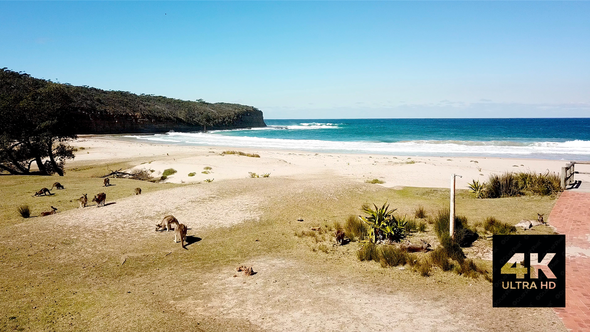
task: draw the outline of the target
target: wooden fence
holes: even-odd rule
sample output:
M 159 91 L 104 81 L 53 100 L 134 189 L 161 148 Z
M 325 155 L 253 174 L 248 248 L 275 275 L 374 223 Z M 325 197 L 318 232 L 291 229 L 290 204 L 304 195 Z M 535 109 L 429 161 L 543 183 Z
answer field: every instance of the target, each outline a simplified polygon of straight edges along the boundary
M 575 165 L 578 164 L 586 164 L 590 165 L 590 162 L 571 161 L 564 167 L 562 167 L 561 172 L 561 186 L 563 189 L 567 189 L 567 186 L 573 185 L 577 184 L 576 183 L 574 176 L 576 174 L 590 174 L 587 172 L 581 172 L 575 171 Z

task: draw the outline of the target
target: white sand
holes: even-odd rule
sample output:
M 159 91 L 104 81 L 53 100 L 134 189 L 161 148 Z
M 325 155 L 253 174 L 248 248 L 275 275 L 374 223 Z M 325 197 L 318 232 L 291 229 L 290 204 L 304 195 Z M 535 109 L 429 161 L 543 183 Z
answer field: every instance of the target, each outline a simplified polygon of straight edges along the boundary
M 452 174 L 462 175 L 461 179 L 457 176 L 456 187 L 465 189 L 472 180 L 486 181 L 490 174 L 501 174 L 508 171 L 519 171 L 540 173 L 553 172 L 558 173 L 567 162 L 556 160 L 522 159 L 474 157 L 400 157 L 372 154 L 341 154 L 300 151 L 253 149 L 225 147 L 185 146 L 159 144 L 117 139 L 107 136 L 84 136 L 73 142 L 74 146 L 85 148 L 76 152 L 76 159 L 68 164 L 71 166 L 80 163 L 127 160 L 136 165 L 133 169 L 142 169 L 153 170 L 153 176 L 160 176 L 165 169 L 172 168 L 178 172 L 168 177 L 167 181 L 176 183 L 201 182 L 207 179 L 213 179 L 217 181 L 250 177 L 249 173 L 254 172 L 261 176 L 267 172 L 273 177 L 296 177 L 310 175 L 340 176 L 355 179 L 362 182 L 373 179 L 378 179 L 385 182 L 383 186 L 389 187 L 408 186 L 449 188 Z M 222 155 L 221 152 L 230 150 L 259 154 L 261 158 L 256 158 L 236 155 Z M 590 180 L 589 175 L 577 175 L 576 179 Z M 210 174 L 203 174 L 205 166 L 211 168 Z M 191 178 L 188 173 L 196 173 Z

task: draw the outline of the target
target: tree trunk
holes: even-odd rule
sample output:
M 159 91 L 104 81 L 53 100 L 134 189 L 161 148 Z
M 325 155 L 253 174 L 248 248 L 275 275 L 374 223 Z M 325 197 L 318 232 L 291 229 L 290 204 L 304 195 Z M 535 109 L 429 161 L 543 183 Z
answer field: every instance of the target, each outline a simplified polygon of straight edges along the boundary
M 12 153 L 12 151 L 8 149 L 7 149 L 3 151 L 14 167 L 23 174 L 28 174 L 29 172 L 29 170 L 24 168 L 16 159 Z M 15 174 L 19 174 L 18 173 L 14 173 Z M 13 173 L 11 172 L 12 175 Z
M 49 138 L 47 142 L 47 152 L 53 169 L 59 176 L 63 176 L 64 175 L 63 171 L 57 164 L 54 157 L 53 152 L 53 139 Z

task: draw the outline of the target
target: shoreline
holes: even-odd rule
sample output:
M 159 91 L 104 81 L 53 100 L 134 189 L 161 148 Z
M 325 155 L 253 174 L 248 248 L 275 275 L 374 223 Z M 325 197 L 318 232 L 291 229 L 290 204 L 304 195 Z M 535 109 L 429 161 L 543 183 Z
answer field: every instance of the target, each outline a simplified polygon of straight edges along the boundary
M 398 156 L 364 153 L 351 154 L 256 148 L 249 148 L 225 146 L 206 146 L 170 144 L 140 141 L 111 135 L 82 135 L 70 144 L 78 148 L 75 159 L 66 163 L 69 167 L 84 163 L 129 161 L 133 165 L 132 169 L 141 169 L 152 170 L 153 176 L 160 177 L 165 169 L 173 168 L 178 172 L 168 177 L 166 182 L 179 183 L 201 182 L 211 178 L 215 181 L 248 178 L 251 172 L 260 175 L 269 173 L 271 177 L 294 177 L 335 176 L 354 179 L 360 182 L 377 179 L 385 182 L 381 185 L 387 187 L 418 187 L 449 188 L 452 174 L 462 175 L 456 178 L 456 189 L 468 189 L 468 184 L 475 180 L 486 181 L 491 174 L 501 174 L 507 172 L 559 173 L 567 161 L 559 160 L 486 157 L 462 157 Z M 220 155 L 225 151 L 238 151 L 254 154 L 260 154 L 260 158 L 232 155 Z M 575 178 L 580 178 L 583 182 L 590 181 L 590 175 L 580 175 Z M 205 174 L 205 167 L 211 167 L 210 173 Z

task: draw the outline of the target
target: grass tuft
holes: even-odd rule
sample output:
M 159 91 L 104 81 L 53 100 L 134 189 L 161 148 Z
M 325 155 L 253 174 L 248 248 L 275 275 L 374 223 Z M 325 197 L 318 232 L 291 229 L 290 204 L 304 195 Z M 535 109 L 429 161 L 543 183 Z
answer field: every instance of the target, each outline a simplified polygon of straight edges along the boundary
M 344 228 L 345 236 L 349 238 L 351 241 L 362 240 L 367 239 L 369 232 L 369 230 L 366 224 L 360 220 L 357 216 L 350 215 L 346 221 Z
M 249 157 L 260 158 L 260 155 L 256 154 L 245 153 L 240 151 L 224 151 L 220 154 L 223 155 L 227 155 L 225 154 L 234 155 L 246 156 Z
M 31 213 L 30 209 L 28 205 L 22 205 L 18 207 L 17 210 L 22 217 L 25 218 L 29 218 Z
M 484 229 L 494 235 L 508 235 L 516 232 L 516 227 L 503 222 L 498 221 L 495 217 L 488 217 L 484 222 Z
M 426 218 L 427 214 L 426 216 L 425 208 L 423 206 L 419 206 L 415 211 L 415 218 L 421 219 Z

